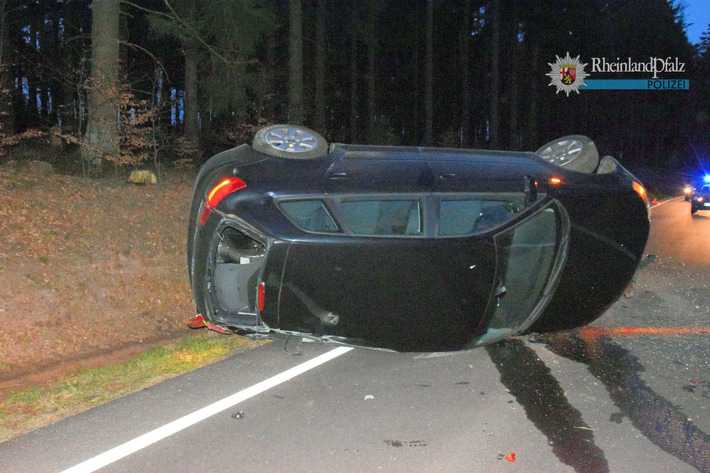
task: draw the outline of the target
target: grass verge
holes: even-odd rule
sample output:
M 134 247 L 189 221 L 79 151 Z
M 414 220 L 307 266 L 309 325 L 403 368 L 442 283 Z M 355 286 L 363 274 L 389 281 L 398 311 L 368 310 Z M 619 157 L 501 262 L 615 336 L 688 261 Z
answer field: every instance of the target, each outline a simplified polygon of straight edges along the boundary
M 225 358 L 236 350 L 255 347 L 261 343 L 239 336 L 222 336 L 207 332 L 187 336 L 176 342 L 152 348 L 126 361 L 109 364 L 101 367 L 82 369 L 62 379 L 47 385 L 33 386 L 12 392 L 0 400 L 0 443 L 21 434 L 128 394 L 145 388 L 165 380 Z

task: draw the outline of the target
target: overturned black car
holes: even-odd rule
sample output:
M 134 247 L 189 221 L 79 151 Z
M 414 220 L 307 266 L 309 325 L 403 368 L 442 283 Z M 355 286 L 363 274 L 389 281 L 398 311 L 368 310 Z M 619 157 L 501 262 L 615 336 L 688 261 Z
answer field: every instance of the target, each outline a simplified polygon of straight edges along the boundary
M 611 156 L 600 159 L 593 141 L 575 134 L 549 143 L 535 153 L 433 148 L 328 144 L 317 133 L 299 126 L 276 125 L 259 130 L 251 146 L 243 145 L 214 156 L 204 164 L 195 182 L 188 237 L 189 274 L 198 311 L 213 323 L 244 333 L 291 334 L 331 342 L 408 351 L 434 351 L 470 348 L 520 333 L 553 331 L 581 326 L 594 320 L 617 299 L 632 278 L 644 250 L 650 228 L 645 188 Z

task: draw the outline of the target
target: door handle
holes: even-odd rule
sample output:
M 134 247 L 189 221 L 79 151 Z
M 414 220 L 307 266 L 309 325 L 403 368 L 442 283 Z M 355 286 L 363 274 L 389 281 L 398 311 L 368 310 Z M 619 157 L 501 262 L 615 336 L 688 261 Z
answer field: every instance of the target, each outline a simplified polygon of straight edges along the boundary
M 345 180 L 350 178 L 350 175 L 346 172 L 332 172 L 328 177 L 329 180 Z
M 502 298 L 506 295 L 507 291 L 507 289 L 503 284 L 499 284 L 495 291 L 496 305 L 498 309 L 501 305 Z

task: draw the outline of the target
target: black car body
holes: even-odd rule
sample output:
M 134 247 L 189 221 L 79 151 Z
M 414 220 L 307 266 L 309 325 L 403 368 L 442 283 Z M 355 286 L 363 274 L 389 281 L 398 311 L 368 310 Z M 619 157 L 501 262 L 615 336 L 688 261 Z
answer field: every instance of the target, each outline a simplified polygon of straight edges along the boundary
M 218 154 L 204 164 L 195 183 L 188 238 L 188 265 L 197 310 L 212 322 L 243 332 L 296 334 L 334 342 L 409 351 L 453 350 L 471 347 L 529 331 L 549 331 L 581 326 L 595 319 L 618 298 L 636 270 L 648 236 L 649 222 L 645 192 L 639 182 L 612 158 L 606 158 L 590 172 L 575 172 L 532 153 L 412 147 L 394 147 L 334 144 L 306 159 L 289 159 L 256 151 L 255 146 L 243 145 Z
M 710 211 L 710 184 L 704 184 L 693 192 L 690 200 L 691 204 L 691 215 L 696 213 L 698 211 L 702 211 L 706 210 Z

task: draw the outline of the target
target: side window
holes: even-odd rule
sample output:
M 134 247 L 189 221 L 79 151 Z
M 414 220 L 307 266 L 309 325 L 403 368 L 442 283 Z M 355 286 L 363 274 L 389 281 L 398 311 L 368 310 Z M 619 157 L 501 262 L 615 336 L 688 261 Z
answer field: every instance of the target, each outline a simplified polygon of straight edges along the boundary
M 501 197 L 497 196 L 492 198 L 482 197 L 475 197 L 464 199 L 442 199 L 440 204 L 439 223 L 439 236 L 460 236 L 481 233 L 504 223 L 511 219 L 518 213 L 524 209 L 524 194 Z
M 421 207 L 419 200 L 343 200 L 341 204 L 342 223 L 355 234 L 364 235 L 414 236 L 422 234 Z
M 284 213 L 293 220 L 294 223 L 300 228 L 307 231 L 332 233 L 339 232 L 339 228 L 321 200 L 295 200 L 291 201 L 284 201 L 279 204 Z

